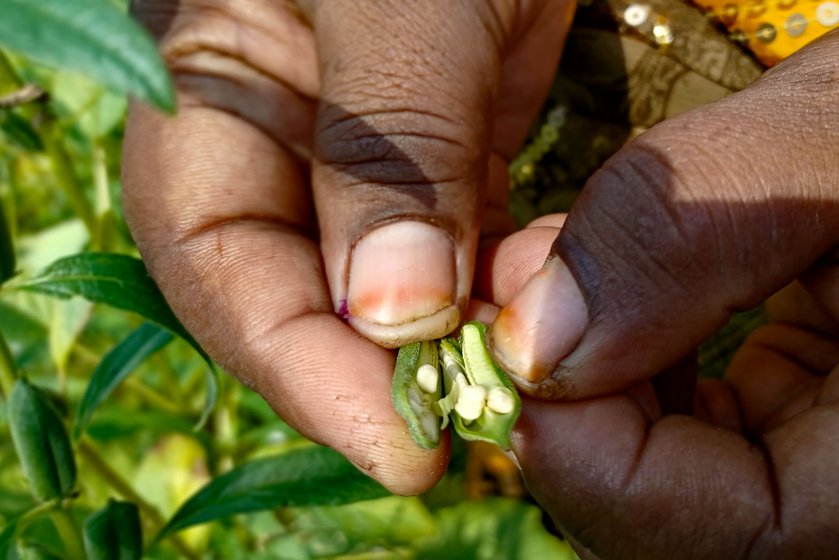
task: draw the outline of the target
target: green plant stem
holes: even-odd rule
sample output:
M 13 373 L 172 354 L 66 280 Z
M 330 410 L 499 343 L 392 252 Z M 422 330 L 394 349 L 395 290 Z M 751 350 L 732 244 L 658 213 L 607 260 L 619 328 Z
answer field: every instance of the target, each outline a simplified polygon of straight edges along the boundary
M 153 532 L 157 533 L 164 526 L 166 521 L 164 517 L 156 507 L 141 496 L 124 477 L 106 463 L 89 442 L 82 440 L 77 448 L 87 464 L 94 471 L 115 491 L 124 499 L 134 502 L 153 524 Z M 174 547 L 179 551 L 182 556 L 191 560 L 200 560 L 200 555 L 194 551 L 177 535 L 171 535 L 169 539 Z
M 94 192 L 95 190 L 96 235 L 93 246 L 95 250 L 107 252 L 112 250 L 114 241 L 113 212 L 108 183 L 107 159 L 105 150 L 100 140 L 95 139 L 92 147 Z
M 45 123 L 40 127 L 41 137 L 45 150 L 49 156 L 54 170 L 58 186 L 67 194 L 76 214 L 84 223 L 92 239 L 96 237 L 96 221 L 94 212 L 73 169 L 70 156 L 59 140 L 60 130 L 51 116 L 45 116 Z
M 17 377 L 15 363 L 9 347 L 1 331 L 0 334 L 0 389 L 5 396 L 11 395 L 12 388 Z
M 62 131 L 48 107 L 30 107 L 24 113 L 30 120 L 40 110 L 41 125 L 37 127 L 45 149 L 49 156 L 54 169 L 58 186 L 66 192 L 75 211 L 85 224 L 92 239 L 96 233 L 96 221 L 94 212 L 85 195 L 84 191 L 73 170 L 70 156 L 59 140 Z M 12 83 L 16 87 L 21 87 L 23 83 L 6 56 L 0 51 L 0 81 L 6 81 Z
M 184 413 L 183 408 L 170 399 L 135 378 L 129 377 L 124 382 L 124 386 L 150 406 L 177 416 L 187 417 Z
M 234 465 L 233 452 L 235 448 L 236 434 L 237 430 L 235 424 L 240 390 L 238 384 L 227 383 L 227 378 L 222 378 L 219 383 L 225 387 L 219 387 L 221 397 L 213 416 L 213 424 L 216 444 L 216 463 L 211 471 L 222 473 L 232 469 Z
M 39 504 L 27 511 L 18 518 L 15 525 L 13 540 L 16 540 L 26 529 L 30 524 L 46 514 L 51 512 L 59 507 L 61 503 L 61 498 L 57 498 Z
M 62 507 L 50 513 L 51 519 L 67 552 L 67 558 L 83 560 L 87 557 L 81 533 L 79 528 L 68 509 Z

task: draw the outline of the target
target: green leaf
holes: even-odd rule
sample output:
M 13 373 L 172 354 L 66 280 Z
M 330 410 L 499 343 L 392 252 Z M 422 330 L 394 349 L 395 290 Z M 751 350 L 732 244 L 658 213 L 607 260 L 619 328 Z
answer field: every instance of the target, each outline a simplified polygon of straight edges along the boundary
M 346 504 L 385 496 L 389 493 L 379 484 L 360 472 L 347 460 L 333 450 L 323 447 L 314 446 L 246 463 L 213 480 L 187 501 L 175 514 L 158 535 L 158 540 L 172 533 L 190 526 L 235 514 L 251 512 L 281 507 Z
M 7 223 L 7 219 L 2 200 L 0 200 L 0 285 L 15 275 L 16 267 L 16 258 L 10 230 Z
M 206 392 L 204 404 L 200 417 L 194 429 L 201 430 L 209 419 L 218 401 L 219 383 L 219 373 L 216 367 L 210 359 L 202 353 L 207 362 L 208 367 L 205 378 L 206 379 L 205 392 Z
M 58 117 L 62 123 L 74 123 L 86 138 L 96 139 L 102 138 L 121 123 L 124 119 L 127 108 L 127 99 L 123 96 L 107 90 L 76 73 L 59 71 L 52 76 L 52 85 L 49 89 L 52 102 Z
M 80 253 L 90 241 L 90 236 L 83 221 L 76 217 L 50 225 L 36 232 L 28 233 L 22 233 L 16 240 L 18 248 L 19 268 L 30 274 L 44 269 L 57 260 Z M 41 198 L 36 204 L 45 205 L 47 200 Z
M 90 301 L 107 304 L 120 309 L 134 312 L 181 336 L 200 349 L 174 315 L 154 282 L 149 276 L 142 261 L 130 256 L 105 253 L 82 253 L 59 259 L 46 268 L 40 275 L 19 285 L 22 289 L 62 298 L 81 296 Z
M 99 0 L 0 0 L 0 44 L 55 67 L 78 71 L 119 92 L 132 94 L 168 111 L 174 109 L 174 95 L 170 77 L 153 41 L 146 32 L 111 2 Z
M 0 111 L 0 128 L 7 137 L 20 147 L 30 152 L 43 151 L 44 147 L 40 137 L 29 121 L 15 112 L 10 110 Z
M 133 372 L 145 359 L 162 348 L 172 340 L 173 336 L 170 332 L 147 322 L 137 329 L 104 356 L 92 375 L 84 395 L 79 406 L 73 431 L 73 437 L 77 439 L 86 428 L 95 410 L 129 374 Z
M 142 533 L 138 507 L 134 503 L 110 500 L 105 507 L 89 515 L 85 521 L 83 534 L 88 560 L 133 560 L 140 559 L 142 555 Z
M 424 538 L 430 538 L 436 535 L 437 529 L 435 520 L 421 499 L 417 497 L 390 496 L 381 499 L 366 501 L 351 505 L 298 508 L 286 512 L 286 524 L 294 527 L 296 531 L 287 533 L 287 539 L 296 539 L 302 542 L 312 557 L 323 557 L 342 554 L 393 548 L 411 544 Z
M 44 526 L 45 518 L 60 507 L 61 499 L 55 499 L 33 506 L 23 513 L 7 522 L 0 536 L 0 560 L 17 560 L 21 558 L 31 558 L 23 552 L 27 549 L 23 545 L 23 535 L 31 527 L 37 531 L 29 531 L 30 533 L 37 532 L 38 528 Z M 54 543 L 57 539 L 53 525 L 47 521 L 46 526 L 50 528 L 53 533 L 47 540 Z M 28 542 L 33 535 L 27 535 Z
M 152 409 L 146 410 L 138 410 L 108 403 L 99 409 L 86 430 L 86 434 L 95 440 L 106 443 L 142 432 L 147 433 L 156 438 L 169 434 L 183 434 L 194 439 L 210 453 L 213 444 L 211 436 L 206 431 L 195 431 L 194 423 L 182 417 Z
M 210 359 L 180 323 L 173 313 L 156 285 L 149 275 L 142 261 L 126 255 L 90 252 L 73 255 L 59 259 L 47 267 L 40 275 L 17 286 L 22 289 L 63 298 L 79 295 L 90 301 L 107 304 L 125 310 L 134 312 L 182 337 L 192 345 L 208 363 L 205 406 L 195 429 L 201 429 L 216 405 L 218 396 L 218 374 Z
M 78 339 L 91 317 L 93 306 L 90 302 L 80 298 L 74 298 L 68 301 L 53 301 L 52 312 L 49 327 L 49 349 L 56 369 L 61 372 L 66 371 L 67 363 Z
M 5 525 L 2 532 L 0 532 L 0 560 L 10 560 L 14 558 L 17 558 L 15 538 L 17 531 L 18 519 L 15 519 Z
M 418 560 L 436 560 L 440 558 L 467 558 L 477 560 L 493 560 L 499 558 L 507 560 L 523 560 L 547 558 L 554 560 L 573 560 L 577 557 L 568 543 L 548 533 L 541 520 L 541 513 L 537 507 L 518 500 L 502 498 L 493 498 L 475 502 L 464 502 L 450 508 L 444 508 L 436 512 L 438 523 L 438 531 L 432 538 L 419 542 L 414 557 Z
M 29 493 L 16 488 L 4 488 L 0 487 L 0 518 L 7 519 L 17 516 L 34 506 L 35 502 Z M 4 414 L 5 410 L 0 413 Z
M 76 468 L 68 435 L 58 415 L 38 389 L 24 380 L 17 380 L 15 384 L 8 402 L 8 417 L 13 443 L 21 463 L 22 468 L 36 497 L 43 500 L 66 495 L 74 488 L 76 477 Z
M 19 294 L 7 294 L 3 301 L 0 301 L 0 322 L 12 353 L 17 359 L 19 367 L 23 368 L 33 361 L 37 361 L 40 356 L 46 354 L 48 332 L 45 324 L 9 301 L 10 297 Z M 33 297 L 29 293 L 26 297 Z M 40 363 L 46 363 L 45 359 Z

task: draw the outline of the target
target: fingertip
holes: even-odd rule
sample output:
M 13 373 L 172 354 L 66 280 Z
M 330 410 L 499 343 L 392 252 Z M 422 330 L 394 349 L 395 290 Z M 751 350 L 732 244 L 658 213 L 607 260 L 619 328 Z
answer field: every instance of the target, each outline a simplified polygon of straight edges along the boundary
M 507 305 L 532 275 L 539 271 L 550 253 L 550 249 L 560 230 L 550 227 L 529 227 L 483 248 L 479 252 L 476 267 L 476 278 L 475 293 L 478 297 L 501 306 Z
M 358 453 L 353 449 L 339 450 L 361 471 L 377 481 L 391 493 L 403 496 L 413 496 L 423 494 L 435 486 L 446 472 L 450 456 L 450 437 L 443 435 L 438 448 L 430 450 L 420 448 L 411 440 L 406 431 L 407 446 L 393 446 L 399 455 L 384 456 L 377 453 L 370 454 Z
M 531 228 L 544 227 L 560 229 L 563 227 L 567 217 L 567 213 L 554 213 L 541 216 L 533 220 L 526 225 L 525 228 Z
M 331 313 L 319 313 L 298 318 L 271 332 L 271 337 L 260 344 L 261 351 L 265 353 L 264 360 L 270 367 L 251 377 L 255 390 L 265 398 L 275 411 L 300 433 L 311 440 L 334 449 L 349 459 L 358 469 L 379 482 L 393 493 L 408 495 L 421 493 L 435 484 L 445 471 L 448 462 L 449 442 L 443 437 L 439 447 L 433 450 L 422 449 L 413 441 L 405 421 L 396 411 L 391 401 L 391 389 L 394 367 L 394 354 L 361 337 Z
M 572 273 L 558 256 L 548 260 L 539 272 L 533 275 L 508 305 L 502 309 L 490 329 L 489 337 L 494 355 L 502 367 L 522 381 L 522 387 L 529 388 L 529 384 L 540 384 L 548 379 L 563 359 L 575 349 L 587 328 L 589 320 L 587 305 Z
M 455 244 L 447 232 L 429 223 L 408 220 L 392 222 L 369 231 L 356 244 L 352 250 L 348 276 L 346 307 L 350 324 L 360 333 L 382 346 L 394 348 L 416 340 L 438 338 L 447 334 L 460 322 L 462 302 L 458 295 L 457 269 Z

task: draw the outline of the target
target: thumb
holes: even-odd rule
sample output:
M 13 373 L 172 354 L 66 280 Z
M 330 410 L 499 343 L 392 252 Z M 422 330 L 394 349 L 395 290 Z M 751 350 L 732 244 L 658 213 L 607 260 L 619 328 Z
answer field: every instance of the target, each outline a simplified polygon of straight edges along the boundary
M 673 366 L 722 325 L 732 311 L 751 308 L 802 273 L 839 241 L 839 177 L 834 173 L 839 134 L 835 86 L 823 77 L 838 73 L 839 35 L 833 34 L 777 66 L 752 87 L 713 105 L 686 114 L 651 129 L 612 158 L 587 184 L 554 244 L 547 261 L 500 313 L 489 334 L 497 357 L 531 393 L 550 398 L 583 398 L 623 389 Z
M 314 192 L 321 233 L 321 247 L 333 302 L 358 332 L 387 347 L 396 347 L 413 340 L 441 337 L 458 325 L 468 297 L 487 181 L 506 172 L 504 164 L 489 165 L 492 103 L 501 76 L 500 47 L 508 39 L 515 17 L 512 9 L 498 9 L 489 2 L 426 2 L 311 2 L 311 17 L 317 37 L 322 77 L 322 95 L 315 133 Z

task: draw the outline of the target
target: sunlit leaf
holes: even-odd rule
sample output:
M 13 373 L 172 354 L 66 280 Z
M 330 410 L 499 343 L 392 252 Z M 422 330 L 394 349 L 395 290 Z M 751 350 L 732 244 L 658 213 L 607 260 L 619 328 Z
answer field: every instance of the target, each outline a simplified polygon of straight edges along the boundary
M 173 110 L 174 98 L 171 80 L 152 40 L 145 31 L 112 3 L 100 0 L 0 0 L 0 44 L 57 68 L 76 70 L 117 91 L 132 94 L 167 110 Z
M 82 221 L 76 217 L 56 224 L 32 233 L 21 233 L 17 240 L 18 249 L 19 267 L 24 274 L 31 274 L 44 269 L 57 260 L 79 253 L 90 241 L 89 233 Z
M 91 138 L 102 138 L 117 126 L 124 119 L 127 107 L 127 100 L 125 96 L 116 94 L 103 88 L 75 72 L 55 72 L 52 78 L 52 86 L 50 90 L 52 102 L 62 122 L 73 122 L 85 136 Z
M 142 557 L 142 533 L 138 507 L 132 503 L 111 500 L 105 507 L 89 515 L 85 521 L 83 534 L 88 560 L 135 560 Z
M 35 496 L 43 500 L 65 495 L 74 488 L 76 477 L 76 468 L 70 441 L 59 416 L 38 389 L 24 380 L 17 380 L 15 384 L 8 402 L 7 414 L 13 443 L 18 455 L 24 473 Z
M 209 358 L 176 318 L 155 283 L 149 276 L 144 264 L 141 260 L 125 255 L 105 253 L 82 253 L 60 259 L 49 266 L 38 276 L 19 285 L 18 288 L 64 298 L 79 295 L 90 301 L 107 304 L 122 309 L 134 312 L 182 337 L 195 347 L 208 362 L 205 405 L 196 429 L 201 429 L 217 403 L 218 393 L 218 374 Z
M 195 344 L 174 315 L 154 282 L 149 276 L 142 261 L 126 255 L 103 253 L 81 253 L 60 259 L 49 266 L 38 276 L 21 284 L 19 288 L 63 298 L 81 296 L 90 301 L 101 303 L 136 313 L 168 329 Z
M 181 529 L 234 514 L 252 512 L 279 507 L 346 504 L 385 496 L 389 493 L 380 485 L 356 469 L 349 461 L 333 450 L 322 447 L 309 447 L 284 454 L 265 458 L 246 463 L 213 480 L 185 503 L 175 514 L 160 533 L 158 539 Z
M 422 539 L 431 537 L 437 533 L 437 523 L 420 498 L 412 497 L 391 496 L 382 499 L 366 501 L 350 505 L 297 508 L 287 512 L 286 523 L 294 526 L 296 531 L 285 536 L 281 545 L 289 546 L 296 539 L 307 551 L 313 557 L 354 554 L 383 548 L 389 550 L 413 544 Z
M 58 304 L 53 306 L 49 330 L 49 345 L 54 364 L 58 371 L 65 371 L 68 360 L 79 336 L 90 319 L 93 307 L 91 303 L 81 298 L 74 298 L 68 301 L 52 302 Z
M 558 560 L 573 560 L 577 557 L 568 543 L 549 533 L 542 524 L 540 510 L 535 506 L 511 499 L 496 498 L 475 502 L 464 502 L 453 507 L 440 510 L 437 516 L 439 528 L 437 535 L 421 543 L 417 548 L 416 560 L 436 560 L 440 558 L 468 558 L 478 560 L 494 560 L 498 558 L 528 560 L 532 558 L 548 558 Z
M 73 430 L 73 438 L 78 438 L 87 426 L 97 406 L 103 402 L 121 382 L 141 364 L 148 357 L 162 348 L 172 340 L 173 336 L 170 332 L 152 324 L 146 323 L 137 329 L 104 356 L 91 377 L 84 395 L 79 406 Z

